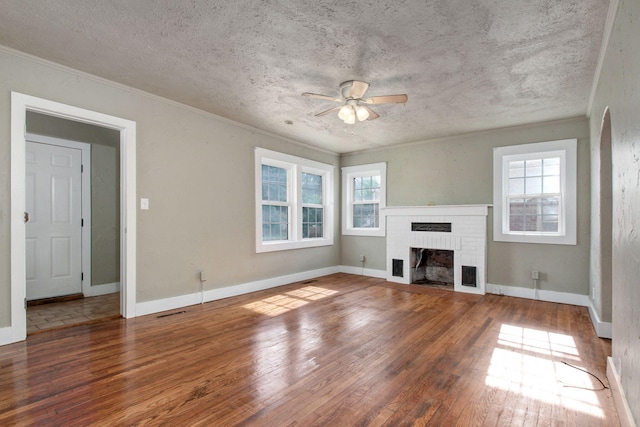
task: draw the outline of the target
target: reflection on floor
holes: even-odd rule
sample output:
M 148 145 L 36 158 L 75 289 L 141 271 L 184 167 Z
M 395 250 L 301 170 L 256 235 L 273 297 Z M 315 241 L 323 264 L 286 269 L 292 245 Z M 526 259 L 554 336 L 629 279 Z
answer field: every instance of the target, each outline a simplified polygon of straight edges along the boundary
M 32 306 L 27 308 L 27 334 L 32 334 L 47 330 L 63 328 L 82 324 L 91 323 L 102 320 L 120 317 L 120 294 L 118 293 L 104 295 L 68 301 Z

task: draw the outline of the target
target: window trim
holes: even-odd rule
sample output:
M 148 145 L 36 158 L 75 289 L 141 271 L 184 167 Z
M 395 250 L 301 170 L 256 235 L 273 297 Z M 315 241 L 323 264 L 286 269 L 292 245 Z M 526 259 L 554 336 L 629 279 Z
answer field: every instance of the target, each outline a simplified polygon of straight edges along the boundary
M 493 241 L 549 244 L 577 245 L 577 206 L 576 202 L 577 186 L 577 139 L 560 140 L 501 147 L 494 147 L 493 152 L 493 194 L 494 198 L 493 221 Z M 547 157 L 561 157 L 561 201 L 558 233 L 526 232 L 508 232 L 508 205 L 507 201 L 508 193 L 508 161 Z
M 333 183 L 335 166 L 258 147 L 255 147 L 255 174 L 254 178 L 255 184 L 255 237 L 256 253 L 333 245 L 333 234 L 334 206 Z M 287 202 L 290 207 L 289 230 L 288 240 L 262 241 L 262 164 L 264 164 L 285 168 L 287 172 L 287 193 L 291 200 Z M 322 176 L 323 204 L 313 206 L 324 208 L 323 237 L 307 238 L 302 238 L 302 172 L 317 174 Z
M 386 170 L 387 166 L 386 162 L 352 166 L 342 168 L 342 235 L 370 236 L 386 236 L 386 222 L 385 218 L 386 196 Z M 355 177 L 379 175 L 380 179 L 379 220 L 379 227 L 375 228 L 359 228 L 353 227 L 353 209 L 354 201 L 353 186 L 350 184 Z

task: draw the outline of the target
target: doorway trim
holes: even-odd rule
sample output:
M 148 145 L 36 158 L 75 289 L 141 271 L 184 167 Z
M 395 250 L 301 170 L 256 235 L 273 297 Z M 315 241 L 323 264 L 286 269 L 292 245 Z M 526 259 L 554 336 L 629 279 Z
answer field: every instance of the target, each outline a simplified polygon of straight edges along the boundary
M 136 122 L 121 118 L 16 92 L 11 92 L 11 264 L 11 323 L 8 341 L 1 344 L 26 340 L 26 309 L 25 305 L 26 287 L 25 225 L 24 221 L 25 201 L 25 149 L 26 111 L 32 111 L 61 118 L 118 130 L 120 134 L 120 195 L 121 205 L 120 248 L 121 314 L 126 318 L 135 317 L 136 287 Z
M 91 144 L 32 133 L 26 133 L 25 140 L 30 142 L 74 149 L 81 151 L 82 166 L 81 181 L 81 217 L 83 221 L 81 231 L 81 269 L 82 273 L 81 286 L 82 293 L 86 297 L 91 297 Z

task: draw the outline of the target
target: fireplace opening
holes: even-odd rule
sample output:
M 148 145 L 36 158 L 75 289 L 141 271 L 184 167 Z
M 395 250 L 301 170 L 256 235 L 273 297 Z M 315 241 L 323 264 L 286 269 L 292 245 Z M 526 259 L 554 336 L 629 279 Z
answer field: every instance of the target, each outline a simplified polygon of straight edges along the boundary
M 450 289 L 454 289 L 454 252 L 451 250 L 447 250 L 420 248 L 411 248 L 411 283 L 416 284 L 440 287 Z

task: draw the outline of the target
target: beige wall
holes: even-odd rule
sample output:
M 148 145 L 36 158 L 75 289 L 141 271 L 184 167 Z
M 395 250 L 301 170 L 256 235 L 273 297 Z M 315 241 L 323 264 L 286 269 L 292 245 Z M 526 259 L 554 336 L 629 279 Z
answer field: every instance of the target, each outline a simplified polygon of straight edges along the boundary
M 114 130 L 31 112 L 27 112 L 27 132 L 91 144 L 91 285 L 115 283 L 120 282 L 120 197 L 119 132 Z
M 640 15 L 640 3 L 636 0 L 621 0 L 606 54 L 593 105 L 590 123 L 594 159 L 599 159 L 601 122 L 605 111 L 609 107 L 611 121 L 613 230 L 612 257 L 613 304 L 612 311 L 613 334 L 612 347 L 613 362 L 620 376 L 624 392 L 636 423 L 640 423 L 640 77 L 640 27 L 637 22 Z M 594 207 L 594 216 L 598 216 L 599 202 Z M 594 198 L 601 194 L 597 187 L 594 191 Z M 592 244 L 597 247 L 602 243 L 596 240 Z
M 492 240 L 492 213 L 488 220 L 489 233 L 488 252 L 488 283 L 511 286 L 534 287 L 530 275 L 532 268 L 540 271 L 539 289 L 588 295 L 589 274 L 589 183 L 589 131 L 587 118 L 574 119 L 492 131 L 412 144 L 400 147 L 351 154 L 342 156 L 343 166 L 387 161 L 387 206 L 418 206 L 430 203 L 441 204 L 493 204 L 493 147 L 571 138 L 578 138 L 578 242 L 577 246 L 527 244 L 496 242 Z M 361 266 L 357 255 L 364 254 L 367 260 L 366 268 L 385 270 L 386 242 L 385 238 L 342 236 L 342 259 L 344 265 Z
M 137 302 L 148 301 L 199 292 L 198 270 L 206 270 L 208 278 L 206 289 L 217 288 L 305 271 L 339 265 L 339 239 L 334 246 L 259 254 L 255 254 L 253 147 L 258 146 L 331 164 L 338 166 L 338 156 L 309 149 L 305 146 L 242 127 L 210 115 L 71 71 L 0 51 L 0 69 L 4 70 L 0 83 L 0 124 L 0 327 L 10 325 L 10 210 L 10 91 L 19 92 L 135 121 L 137 125 L 137 195 L 150 199 L 150 211 L 137 211 Z M 339 193 L 337 167 L 335 194 Z M 338 218 L 339 202 L 334 215 Z M 340 223 L 336 220 L 334 233 Z

